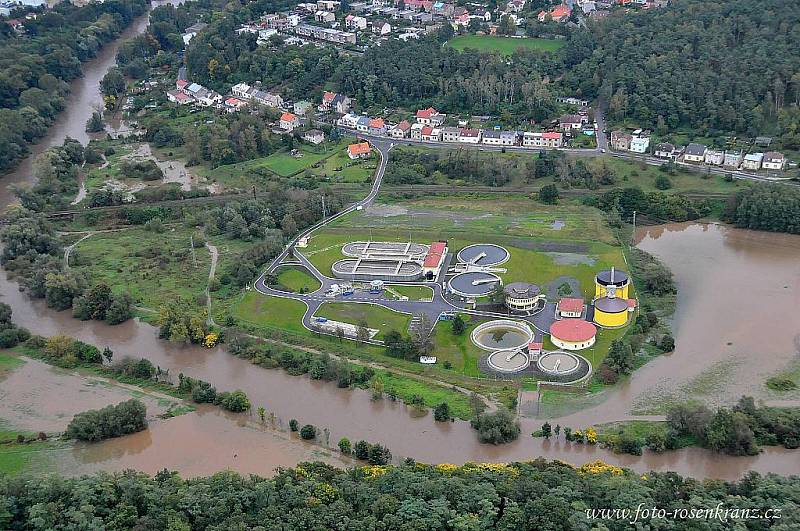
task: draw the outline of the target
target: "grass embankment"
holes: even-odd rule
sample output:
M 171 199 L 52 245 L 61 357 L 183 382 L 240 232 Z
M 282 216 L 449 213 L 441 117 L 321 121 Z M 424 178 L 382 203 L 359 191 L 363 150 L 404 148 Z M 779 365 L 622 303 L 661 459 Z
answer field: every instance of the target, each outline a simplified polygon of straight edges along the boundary
M 519 48 L 540 50 L 548 52 L 554 52 L 559 50 L 566 44 L 560 40 L 535 38 L 518 38 L 484 35 L 462 35 L 453 38 L 447 44 L 457 50 L 463 50 L 467 48 L 474 49 L 481 51 L 491 51 L 498 52 L 504 55 L 510 55 Z
M 412 301 L 429 300 L 433 298 L 433 292 L 432 288 L 426 286 L 406 285 L 391 285 L 386 287 L 388 292 L 390 289 L 389 295 L 393 292 L 405 297 Z
M 321 283 L 304 268 L 289 266 L 280 268 L 277 277 L 277 284 L 275 288 L 294 293 L 305 293 L 315 291 L 321 287 Z
M 646 421 L 636 420 L 632 421 L 617 422 L 599 425 L 594 427 L 598 435 L 598 442 L 607 446 L 614 447 L 614 441 L 621 438 L 633 439 L 637 439 L 644 445 L 649 437 L 653 435 L 660 435 L 666 438 L 669 427 L 667 422 L 663 421 Z M 674 449 L 682 448 L 692 446 L 699 446 L 698 441 L 693 436 L 687 435 L 680 435 L 673 440 L 675 444 Z
M 395 330 L 404 334 L 407 330 L 411 319 L 410 315 L 394 311 L 377 305 L 362 303 L 350 303 L 346 302 L 327 302 L 321 305 L 314 317 L 321 317 L 331 320 L 357 325 L 362 322 L 366 322 L 366 327 L 379 330 L 374 339 L 381 340 L 388 331 Z

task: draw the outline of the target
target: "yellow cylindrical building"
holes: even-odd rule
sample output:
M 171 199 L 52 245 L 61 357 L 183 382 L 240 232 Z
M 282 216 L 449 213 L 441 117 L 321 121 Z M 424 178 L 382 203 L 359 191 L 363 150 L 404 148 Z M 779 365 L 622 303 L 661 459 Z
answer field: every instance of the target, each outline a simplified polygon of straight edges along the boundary
M 607 297 L 598 298 L 594 303 L 594 315 L 593 320 L 598 325 L 607 328 L 615 328 L 623 326 L 627 324 L 629 309 L 629 305 L 626 299 Z
M 610 295 L 618 298 L 625 299 L 629 298 L 629 290 L 630 280 L 629 276 L 626 272 L 612 268 L 609 270 L 605 270 L 598 272 L 595 278 L 595 298 L 605 297 Z

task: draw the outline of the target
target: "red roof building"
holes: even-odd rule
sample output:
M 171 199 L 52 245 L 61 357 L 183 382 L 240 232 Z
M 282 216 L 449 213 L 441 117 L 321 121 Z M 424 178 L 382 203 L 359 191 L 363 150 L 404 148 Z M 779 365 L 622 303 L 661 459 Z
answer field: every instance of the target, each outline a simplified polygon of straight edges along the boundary
M 589 347 L 594 344 L 597 329 L 593 323 L 580 319 L 566 319 L 555 321 L 550 327 L 551 340 L 553 344 L 561 348 L 569 350 L 576 350 Z
M 447 252 L 447 246 L 446 242 L 440 242 L 435 242 L 430 245 L 429 250 L 425 258 L 423 265 L 424 270 L 438 270 L 441 266 L 442 263 Z
M 348 156 L 352 159 L 368 157 L 370 154 L 370 145 L 366 142 L 361 143 L 351 144 L 348 147 Z
M 545 139 L 551 139 L 555 140 L 556 139 L 560 140 L 562 137 L 562 133 L 558 132 L 544 132 L 541 136 Z
M 584 305 L 583 299 L 577 298 L 561 298 L 558 303 L 557 307 L 557 311 L 561 314 L 577 314 L 578 316 L 582 313 Z
M 369 125 L 367 126 L 371 129 L 380 129 L 384 128 L 385 124 L 384 120 L 381 118 L 374 118 L 369 120 Z

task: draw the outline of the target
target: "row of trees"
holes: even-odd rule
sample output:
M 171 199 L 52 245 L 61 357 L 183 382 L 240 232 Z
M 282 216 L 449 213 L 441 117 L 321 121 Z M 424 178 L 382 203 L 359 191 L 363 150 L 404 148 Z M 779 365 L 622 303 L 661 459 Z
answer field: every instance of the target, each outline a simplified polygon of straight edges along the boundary
M 754 186 L 738 192 L 729 201 L 723 213 L 723 219 L 734 224 L 738 227 L 794 234 L 800 234 L 800 191 L 796 187 L 776 184 Z
M 91 3 L 78 7 L 69 2 L 59 3 L 33 19 L 25 19 L 25 32 L 20 35 L 3 22 L 0 33 L 0 174 L 10 170 L 27 154 L 29 145 L 43 136 L 65 104 L 64 99 L 69 91 L 69 82 L 81 76 L 81 64 L 95 56 L 104 45 L 116 38 L 135 18 L 146 11 L 149 2 L 142 0 L 110 0 L 102 3 Z
M 641 474 L 598 463 L 576 468 L 564 462 L 539 460 L 508 464 L 426 465 L 414 463 L 396 467 L 361 467 L 345 471 L 320 463 L 304 463 L 294 468 L 281 468 L 269 479 L 227 471 L 208 477 L 183 478 L 177 473 L 164 470 L 152 477 L 131 471 L 66 478 L 0 477 L 0 498 L 11 500 L 0 514 L 0 523 L 8 529 L 55 529 L 90 521 L 102 528 L 185 529 L 243 529 L 269 525 L 294 529 L 352 528 L 417 529 L 495 529 L 499 530 L 580 529 L 592 526 L 615 530 L 630 529 L 629 520 L 600 514 L 588 525 L 586 509 L 608 507 L 656 507 L 668 514 L 680 514 L 691 509 L 720 507 L 738 511 L 724 524 L 714 520 L 674 520 L 673 528 L 693 526 L 725 528 L 733 525 L 796 528 L 800 522 L 795 506 L 797 478 L 750 473 L 738 482 L 700 481 L 670 472 Z M 746 519 L 744 510 L 762 513 L 767 507 L 772 509 L 771 518 Z
M 734 455 L 754 455 L 760 451 L 759 445 L 780 445 L 792 449 L 800 448 L 800 412 L 795 408 L 757 407 L 752 397 L 743 396 L 733 408 L 720 408 L 714 411 L 699 403 L 689 403 L 676 406 L 668 410 L 667 419 L 670 427 L 676 434 L 692 436 L 701 445 L 716 451 Z

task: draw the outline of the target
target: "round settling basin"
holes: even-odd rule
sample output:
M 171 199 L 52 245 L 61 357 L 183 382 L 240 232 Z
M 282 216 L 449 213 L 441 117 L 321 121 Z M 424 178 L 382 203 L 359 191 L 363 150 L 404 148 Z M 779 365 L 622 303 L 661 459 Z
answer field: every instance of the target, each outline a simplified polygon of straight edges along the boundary
M 457 258 L 459 262 L 470 264 L 483 267 L 498 265 L 507 261 L 511 254 L 503 247 L 493 244 L 473 244 L 462 249 L 457 253 Z
M 497 371 L 507 373 L 513 373 L 521 371 L 528 367 L 529 363 L 529 358 L 522 350 L 516 349 L 511 350 L 500 350 L 490 353 L 487 359 L 487 363 L 489 367 Z
M 576 355 L 562 351 L 555 351 L 542 354 L 537 361 L 537 366 L 539 370 L 546 374 L 554 376 L 565 376 L 575 373 L 580 367 L 580 360 Z
M 474 329 L 471 335 L 472 342 L 480 348 L 491 351 L 519 349 L 524 347 L 532 341 L 534 336 L 530 328 L 527 324 L 509 320 L 495 320 L 480 325 Z
M 448 286 L 451 292 L 462 297 L 473 298 L 486 296 L 492 293 L 496 287 L 501 281 L 499 277 L 492 273 L 476 271 L 457 274 L 448 281 Z

